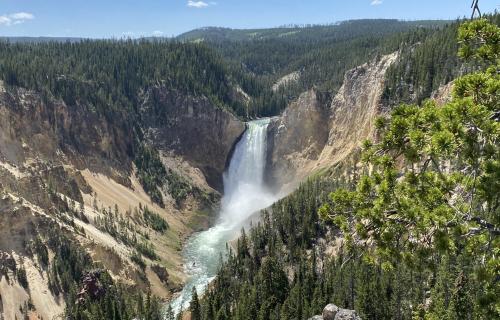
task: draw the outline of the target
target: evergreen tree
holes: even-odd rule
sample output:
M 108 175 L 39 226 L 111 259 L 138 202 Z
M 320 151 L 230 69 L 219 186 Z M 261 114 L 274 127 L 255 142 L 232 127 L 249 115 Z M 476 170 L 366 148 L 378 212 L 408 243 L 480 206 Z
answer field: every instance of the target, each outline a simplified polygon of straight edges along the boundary
M 168 320 L 175 320 L 175 315 L 171 306 L 172 305 L 169 305 L 167 310 L 166 312 L 165 319 Z
M 201 320 L 202 318 L 201 312 L 201 308 L 198 297 L 197 291 L 195 287 L 193 287 L 192 293 L 192 297 L 190 307 L 191 316 L 191 320 Z

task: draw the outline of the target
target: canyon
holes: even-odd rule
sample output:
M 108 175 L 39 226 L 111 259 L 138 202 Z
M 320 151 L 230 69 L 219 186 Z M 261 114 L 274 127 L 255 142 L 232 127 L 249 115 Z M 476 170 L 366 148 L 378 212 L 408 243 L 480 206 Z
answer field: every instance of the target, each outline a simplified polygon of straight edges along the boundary
M 3 268 L 0 272 L 15 280 L 14 270 L 21 268 L 27 271 L 29 291 L 16 280 L 1 281 L 1 311 L 7 318 L 20 317 L 24 306 L 29 302 L 32 306 L 31 316 L 48 319 L 62 314 L 65 306 L 62 295 L 51 294 L 48 270 L 40 265 L 40 258 L 25 245 L 50 233 L 51 228 L 56 228 L 89 253 L 93 261 L 110 271 L 113 278 L 142 290 L 149 290 L 166 301 L 173 298 L 176 311 L 187 308 L 192 287 L 197 287 L 201 293 L 215 275 L 220 255 L 224 252 L 226 242 L 234 239 L 245 221 L 280 198 L 292 192 L 308 177 L 319 174 L 342 162 L 354 161 L 363 140 L 375 137 L 374 119 L 386 112 L 382 97 L 386 71 L 396 61 L 398 53 L 378 57 L 347 72 L 341 87 L 333 97 L 314 88 L 304 92 L 278 116 L 246 123 L 228 111 L 215 105 L 205 97 L 196 97 L 160 86 L 154 86 L 142 92 L 139 113 L 144 140 L 159 151 L 162 165 L 184 179 L 193 191 L 179 203 L 166 189 L 162 189 L 163 206 L 153 202 L 141 184 L 132 155 L 135 147 L 133 123 L 125 118 L 107 118 L 94 112 L 84 104 L 74 109 L 60 100 L 49 98 L 30 90 L 0 85 L 0 172 L 2 192 L 0 200 L 3 212 L 11 212 L 1 216 L 0 225 L 10 227 L 0 237 L 0 250 L 9 253 L 1 255 L 3 260 L 10 261 L 14 268 Z M 133 261 L 135 249 L 98 222 L 110 215 L 127 226 L 122 233 L 128 236 L 135 233 L 143 235 L 145 244 L 154 248 L 155 257 L 144 257 L 146 267 L 142 268 Z M 166 233 L 155 232 L 140 217 L 145 207 L 155 212 L 169 225 Z M 254 139 L 258 140 L 259 160 L 248 160 L 244 168 L 234 169 L 235 165 L 254 155 L 240 153 Z M 257 196 L 245 200 L 257 203 L 250 205 L 241 202 L 249 193 Z M 204 259 L 201 249 L 208 251 L 211 257 Z M 49 249 L 49 261 L 55 253 Z M 252 188 L 238 191 L 244 185 Z M 235 224 L 227 227 L 227 221 Z

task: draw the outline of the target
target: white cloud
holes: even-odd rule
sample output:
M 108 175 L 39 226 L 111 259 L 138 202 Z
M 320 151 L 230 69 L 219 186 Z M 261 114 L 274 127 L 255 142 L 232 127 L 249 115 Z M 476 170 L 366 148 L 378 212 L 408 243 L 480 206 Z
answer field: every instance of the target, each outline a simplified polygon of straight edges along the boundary
M 157 30 L 155 31 L 151 34 L 155 37 L 159 37 L 163 36 L 164 33 L 161 31 Z
M 6 16 L 0 16 L 0 25 L 10 25 L 11 23 L 11 19 Z
M 30 20 L 34 19 L 34 15 L 30 13 L 24 12 L 19 12 L 17 13 L 11 14 L 10 17 L 14 20 Z
M 381 5 L 383 2 L 383 0 L 372 0 L 371 4 L 372 6 Z
M 188 7 L 196 8 L 200 9 L 201 8 L 205 8 L 212 5 L 216 5 L 216 3 L 214 2 L 206 3 L 208 2 L 201 1 L 197 1 L 189 0 L 187 4 Z
M 19 13 L 15 13 L 6 15 L 1 15 L 0 18 L 0 25 L 3 25 L 8 26 L 21 24 L 29 20 L 33 20 L 35 17 L 33 14 L 25 12 L 17 12 Z

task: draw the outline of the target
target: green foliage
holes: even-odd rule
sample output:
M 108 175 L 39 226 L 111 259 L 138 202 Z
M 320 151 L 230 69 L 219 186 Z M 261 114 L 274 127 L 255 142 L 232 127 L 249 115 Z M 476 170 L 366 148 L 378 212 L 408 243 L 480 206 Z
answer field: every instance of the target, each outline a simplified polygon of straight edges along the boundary
M 175 315 L 171 306 L 172 305 L 169 305 L 165 315 L 165 320 L 175 320 Z
M 386 75 L 386 80 L 384 97 L 391 106 L 402 102 L 409 103 L 419 103 L 424 99 L 429 98 L 432 92 L 457 77 L 463 64 L 457 57 L 458 46 L 456 40 L 459 23 L 457 22 L 434 32 L 417 33 L 411 34 L 404 40 L 405 44 L 402 48 L 398 61 L 389 68 Z
M 477 68 L 478 60 L 469 59 L 468 55 L 472 53 L 472 48 L 476 45 L 470 41 L 481 41 L 481 39 L 472 37 L 473 33 L 462 28 L 461 33 L 470 40 L 468 45 L 464 45 L 464 39 L 460 38 L 457 44 L 458 30 L 461 22 L 457 21 L 437 30 L 426 30 L 422 29 L 410 32 L 402 40 L 401 51 L 397 62 L 387 70 L 384 97 L 387 103 L 392 106 L 402 103 L 420 103 L 431 96 L 435 90 L 467 72 Z M 496 14 L 488 17 L 494 24 L 500 24 L 500 15 Z M 492 51 L 495 42 L 493 38 L 488 46 L 483 46 L 481 50 Z M 466 57 L 468 61 L 460 60 L 459 55 Z M 461 43 L 460 54 L 457 54 Z
M 51 250 L 54 254 L 47 269 L 49 287 L 53 294 L 57 295 L 62 294 L 66 304 L 65 318 L 85 320 L 104 319 L 129 319 L 136 318 L 154 320 L 162 320 L 162 306 L 159 299 L 148 296 L 145 298 L 134 289 L 115 282 L 105 269 L 100 274 L 98 281 L 105 291 L 97 300 L 86 297 L 83 302 L 77 302 L 77 294 L 82 288 L 81 278 L 89 271 L 94 270 L 99 267 L 93 263 L 89 254 L 74 240 L 66 235 L 57 224 L 53 223 L 48 229 L 42 232 L 39 242 L 44 244 L 46 250 Z M 23 270 L 17 276 L 23 278 Z M 43 243 L 42 238 L 48 239 Z
M 340 41 L 363 35 L 369 34 L 374 36 L 399 32 L 407 30 L 414 27 L 434 27 L 445 23 L 445 21 L 412 21 L 406 22 L 393 19 L 361 19 L 345 21 L 340 23 L 320 25 L 290 25 L 267 29 L 234 29 L 215 27 L 211 27 L 193 30 L 178 36 L 178 39 L 186 41 L 196 41 L 217 42 L 230 41 L 237 42 L 257 40 L 274 40 L 286 38 L 290 41 L 317 41 L 326 39 L 328 41 Z
M 98 112 L 110 115 L 114 112 L 133 112 L 139 104 L 139 93 L 148 87 L 160 83 L 169 88 L 175 89 L 187 94 L 208 96 L 216 105 L 229 105 L 235 103 L 230 97 L 231 87 L 228 73 L 217 54 L 203 45 L 148 41 L 116 41 L 110 40 L 96 41 L 86 40 L 75 43 L 60 43 L 56 42 L 38 43 L 20 43 L 12 44 L 5 42 L 0 43 L 0 76 L 9 85 L 14 85 L 49 93 L 64 100 L 68 105 L 85 104 L 91 106 Z
M 135 251 L 134 251 L 130 258 L 132 262 L 136 263 L 142 270 L 145 270 L 146 266 L 146 264 L 142 257 L 142 256 L 139 252 Z
M 191 320 L 200 320 L 202 319 L 201 312 L 201 307 L 199 301 L 197 292 L 195 287 L 193 287 L 192 294 L 192 298 L 189 310 L 190 310 L 191 316 Z
M 140 242 L 136 243 L 135 247 L 139 253 L 140 253 L 148 258 L 152 260 L 158 260 L 158 257 L 154 249 L 154 245 L 146 241 L 143 242 Z
M 149 294 L 145 297 L 136 291 L 132 293 L 131 290 L 119 284 L 115 284 L 109 274 L 105 273 L 100 276 L 99 281 L 107 290 L 104 296 L 98 300 L 87 299 L 82 303 L 78 303 L 70 302 L 67 307 L 66 311 L 66 315 L 71 319 L 91 320 L 96 319 L 132 319 L 137 318 L 147 320 L 158 320 L 163 319 L 161 300 L 153 297 Z
M 314 87 L 323 92 L 335 93 L 343 83 L 345 72 L 374 58 L 378 55 L 391 53 L 407 45 L 411 45 L 433 33 L 433 29 L 445 23 L 438 21 L 425 21 L 405 22 L 394 20 L 355 20 L 333 25 L 311 26 L 295 26 L 271 29 L 255 30 L 236 30 L 216 28 L 207 28 L 193 31 L 179 37 L 184 40 L 197 41 L 203 39 L 207 45 L 214 48 L 225 57 L 242 88 L 253 97 L 247 109 L 236 112 L 251 117 L 276 115 L 286 106 L 288 101 L 296 99 L 301 93 Z M 293 72 L 300 72 L 300 78 L 296 83 L 292 82 L 275 92 L 269 90 L 280 78 Z
M 152 211 L 147 207 L 145 207 L 143 211 L 143 217 L 146 222 L 147 225 L 149 226 L 154 230 L 158 232 L 163 233 L 167 231 L 169 227 L 167 222 L 158 214 L 157 213 Z
M 164 176 L 166 178 L 167 172 L 160 158 L 157 150 L 143 144 L 141 144 L 136 154 L 136 157 L 134 162 L 137 168 L 139 181 L 140 181 L 146 192 L 154 202 L 163 207 L 164 205 L 163 198 L 160 191 L 161 185 L 162 187 Z
M 32 248 L 35 254 L 37 254 L 38 260 L 43 266 L 47 266 L 49 261 L 49 257 L 47 248 L 40 237 L 38 235 L 34 240 L 33 245 L 32 243 Z
M 17 268 L 16 273 L 17 279 L 19 283 L 23 288 L 28 289 L 29 285 L 27 277 L 26 270 L 24 267 L 22 267 L 18 269 Z
M 181 206 L 186 197 L 194 192 L 200 193 L 200 191 L 190 185 L 187 180 L 172 170 L 165 168 L 160 158 L 159 152 L 155 149 L 142 143 L 137 152 L 135 160 L 139 179 L 145 190 L 154 202 L 163 207 L 164 205 L 163 197 L 160 190 L 164 190 L 170 194 L 175 200 L 177 205 Z
M 111 235 L 112 237 L 128 246 L 134 248 L 138 253 L 143 255 L 152 260 L 157 260 L 158 258 L 153 245 L 148 241 L 149 237 L 148 233 L 142 231 L 134 225 L 128 216 L 120 214 L 116 206 L 114 212 L 112 212 L 111 208 L 102 210 L 102 215 L 94 217 L 94 224 L 98 229 Z M 147 207 L 143 209 L 143 217 L 149 217 L 145 221 L 145 226 L 155 227 L 159 230 L 167 230 L 168 226 L 164 220 L 157 214 L 150 211 Z M 136 261 L 141 267 L 142 264 L 136 256 Z M 140 217 L 138 211 L 136 211 L 136 218 Z M 138 233 L 141 237 L 137 237 Z
M 323 180 L 312 180 L 300 187 L 299 191 L 287 198 L 276 203 L 272 208 L 272 216 L 265 211 L 262 221 L 251 229 L 248 236 L 244 231 L 236 246 L 236 251 L 232 253 L 222 267 L 211 288 L 202 301 L 203 319 L 297 319 L 291 311 L 298 299 L 307 299 L 305 295 L 300 294 L 300 298 L 289 298 L 299 291 L 307 295 L 313 291 L 316 274 L 312 270 L 313 264 L 307 263 L 303 255 L 306 250 L 313 247 L 314 239 L 320 238 L 326 231 L 323 225 L 318 222 L 316 212 L 320 205 L 320 198 L 326 197 L 327 193 L 321 190 L 331 190 L 336 183 Z M 306 319 L 313 313 L 308 309 L 303 309 L 302 318 Z M 301 266 L 301 270 L 287 269 L 290 264 Z M 289 282 L 288 273 L 293 273 L 297 282 Z
M 489 63 L 493 65 L 498 65 L 498 61 L 500 53 L 500 36 L 498 32 L 498 27 L 483 19 L 476 22 L 477 23 L 466 24 L 460 28 L 459 35 L 459 42 L 461 45 L 459 52 L 460 56 L 465 59 L 475 59 Z M 500 18 L 496 17 L 497 23 Z

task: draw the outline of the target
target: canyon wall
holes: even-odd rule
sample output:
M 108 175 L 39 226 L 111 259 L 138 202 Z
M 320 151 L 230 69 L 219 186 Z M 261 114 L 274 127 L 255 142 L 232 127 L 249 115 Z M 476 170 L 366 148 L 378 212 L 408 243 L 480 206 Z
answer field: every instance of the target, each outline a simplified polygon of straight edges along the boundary
M 282 192 L 290 191 L 303 179 L 312 174 L 340 162 L 358 149 L 363 141 L 374 136 L 374 121 L 383 111 L 382 96 L 386 72 L 390 65 L 396 61 L 397 53 L 379 57 L 374 60 L 348 71 L 345 76 L 343 85 L 332 100 L 313 89 L 304 93 L 284 111 L 282 115 L 273 119 L 269 132 L 270 147 L 268 161 L 268 175 L 274 186 L 283 186 Z
M 230 113 L 212 104 L 205 97 L 191 97 L 158 86 L 145 92 L 139 114 L 116 111 L 108 113 L 98 112 L 89 105 L 68 106 L 61 100 L 22 88 L 12 87 L 6 88 L 0 82 L 0 228 L 5 231 L 0 237 L 0 311 L 8 318 L 22 318 L 27 311 L 32 318 L 50 319 L 62 315 L 65 305 L 62 293 L 55 291 L 49 281 L 50 267 L 45 266 L 39 253 L 31 248 L 35 245 L 48 253 L 48 266 L 54 261 L 58 250 L 53 240 L 62 237 L 88 254 L 94 262 L 99 262 L 116 279 L 130 286 L 166 299 L 179 289 L 185 278 L 181 253 L 182 245 L 191 233 L 208 227 L 216 207 L 207 209 L 207 202 L 216 206 L 219 194 L 213 187 L 220 187 L 225 164 L 235 142 L 245 129 L 245 125 Z M 134 162 L 137 140 L 158 146 L 163 165 L 197 190 L 197 195 L 188 195 L 181 205 L 162 189 L 165 205 L 161 207 L 152 202 L 137 177 Z M 165 221 L 167 229 L 161 232 L 153 229 L 145 213 L 145 207 Z M 131 258 L 139 251 L 143 251 L 144 268 Z M 16 275 L 21 269 L 26 271 L 27 285 L 19 281 Z M 154 255 L 146 256 L 148 247 L 153 249 Z M 29 300 L 33 305 L 32 310 L 25 310 Z M 150 111 L 160 116 L 152 117 Z
M 146 128 L 145 133 L 148 140 L 152 141 L 155 146 L 161 150 L 171 152 L 182 157 L 194 167 L 201 169 L 209 185 L 222 192 L 222 176 L 230 153 L 236 140 L 245 132 L 245 124 L 227 110 L 214 105 L 205 97 L 196 97 L 181 95 L 174 91 L 159 87 L 155 87 L 146 92 L 143 105 L 141 107 L 141 116 Z

